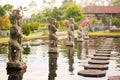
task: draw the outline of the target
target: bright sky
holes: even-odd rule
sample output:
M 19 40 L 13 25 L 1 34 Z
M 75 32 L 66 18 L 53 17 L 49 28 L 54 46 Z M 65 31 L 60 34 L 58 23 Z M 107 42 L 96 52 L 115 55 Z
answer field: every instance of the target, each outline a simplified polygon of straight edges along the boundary
M 42 4 L 42 0 L 0 0 L 0 5 L 8 4 L 12 4 L 15 8 L 18 8 L 20 5 L 24 7 L 27 7 L 30 2 L 31 4 L 31 1 L 34 1 L 36 3 L 38 7 L 41 7 Z M 57 4 L 56 2 L 56 5 L 59 6 L 61 5 L 63 0 L 56 0 Z M 50 0 L 48 0 L 48 1 L 49 1 Z

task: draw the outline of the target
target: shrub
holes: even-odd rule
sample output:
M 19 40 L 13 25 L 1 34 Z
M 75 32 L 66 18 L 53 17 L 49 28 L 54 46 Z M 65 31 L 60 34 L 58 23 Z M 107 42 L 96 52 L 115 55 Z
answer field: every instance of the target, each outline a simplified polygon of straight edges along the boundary
M 22 25 L 22 29 L 23 35 L 24 33 L 27 37 L 30 33 L 30 28 L 28 24 L 24 24 Z
M 120 18 L 114 17 L 112 19 L 112 25 L 114 25 L 118 27 L 120 27 Z

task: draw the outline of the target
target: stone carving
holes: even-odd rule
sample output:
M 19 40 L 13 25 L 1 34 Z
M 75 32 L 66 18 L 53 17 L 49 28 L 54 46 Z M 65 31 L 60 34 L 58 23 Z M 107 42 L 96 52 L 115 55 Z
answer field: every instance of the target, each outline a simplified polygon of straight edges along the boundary
M 21 39 L 22 35 L 21 28 L 17 26 L 12 26 L 10 30 L 10 35 L 9 48 L 9 53 L 8 58 L 10 62 L 21 62 L 22 60 L 22 51 L 23 49 L 21 45 Z
M 58 39 L 56 35 L 57 30 L 55 26 L 55 19 L 53 18 L 51 19 L 50 20 L 50 24 L 48 25 L 49 35 L 49 52 L 57 52 L 57 39 Z
M 21 17 L 20 19 L 21 15 L 20 17 L 20 11 L 18 10 L 13 10 L 13 11 L 10 17 L 11 22 L 13 26 L 11 27 L 10 32 L 9 48 L 9 52 L 8 56 L 9 62 L 7 64 L 7 68 L 12 68 L 21 69 L 26 68 L 26 64 L 23 62 L 22 57 L 22 53 L 23 49 L 21 44 L 22 32 L 20 25 L 20 21 Z
M 69 19 L 69 24 L 67 28 L 68 34 L 68 40 L 67 45 L 74 45 L 74 19 L 72 18 Z
M 79 23 L 78 30 L 78 34 L 77 41 L 83 41 L 83 34 L 82 27 Z

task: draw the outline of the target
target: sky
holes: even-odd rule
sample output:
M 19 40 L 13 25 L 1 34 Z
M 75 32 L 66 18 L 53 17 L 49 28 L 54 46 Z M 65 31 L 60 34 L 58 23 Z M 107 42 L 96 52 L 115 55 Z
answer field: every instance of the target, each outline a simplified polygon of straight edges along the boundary
M 15 9 L 19 7 L 20 5 L 24 7 L 27 7 L 30 2 L 31 4 L 31 1 L 33 1 L 38 4 L 36 5 L 39 7 L 41 7 L 42 3 L 42 0 L 0 0 L 0 5 L 8 4 L 12 4 L 15 8 Z M 63 0 L 56 0 L 56 5 L 59 6 L 61 5 Z M 48 1 L 49 1 L 50 0 L 48 0 Z

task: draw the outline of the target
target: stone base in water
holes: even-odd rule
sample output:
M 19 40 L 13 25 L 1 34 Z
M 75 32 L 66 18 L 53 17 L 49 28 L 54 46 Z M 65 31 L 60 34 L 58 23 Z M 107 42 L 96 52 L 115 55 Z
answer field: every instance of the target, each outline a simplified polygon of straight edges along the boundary
M 97 53 L 93 55 L 96 56 L 101 56 L 106 57 L 110 57 L 110 54 L 105 54 Z
M 7 62 L 7 69 L 6 67 L 7 71 L 9 69 L 18 70 L 22 70 L 27 68 L 26 63 L 24 62 Z
M 109 64 L 109 60 L 92 60 L 88 61 L 88 64 L 95 64 L 100 65 L 98 64 L 103 65 Z
M 56 48 L 49 48 L 48 54 L 49 53 L 58 53 L 58 49 Z
M 96 56 L 95 56 L 90 59 L 95 60 L 109 60 L 111 58 L 107 57 L 104 57 L 100 56 L 102 57 Z
M 85 69 L 91 69 L 104 70 L 108 70 L 108 66 L 106 65 L 99 65 L 91 64 L 87 64 L 89 65 L 85 65 L 84 68 Z
M 106 74 L 106 72 L 101 70 L 82 70 L 78 72 L 78 76 L 79 75 L 86 77 L 104 77 Z
M 117 76 L 111 76 L 107 79 L 110 80 L 120 80 L 120 76 L 119 75 Z

